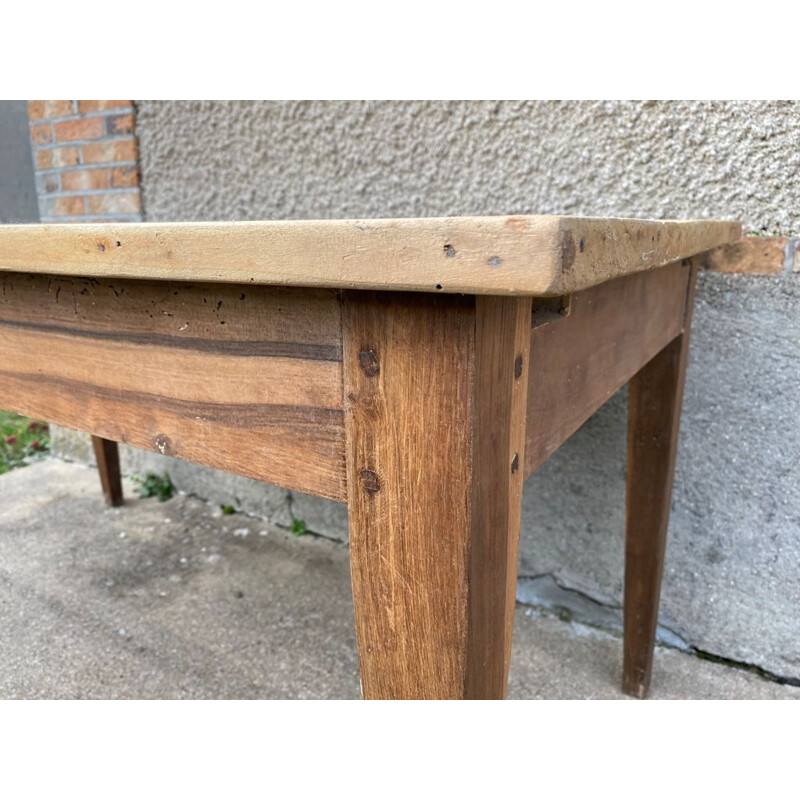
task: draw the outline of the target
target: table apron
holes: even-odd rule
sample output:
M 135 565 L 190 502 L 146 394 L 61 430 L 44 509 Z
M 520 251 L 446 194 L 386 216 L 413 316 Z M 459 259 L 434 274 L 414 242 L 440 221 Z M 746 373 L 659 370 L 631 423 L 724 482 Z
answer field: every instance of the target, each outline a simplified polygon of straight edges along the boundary
M 553 321 L 546 324 L 535 324 L 531 332 L 529 383 L 526 427 L 525 472 L 526 478 L 579 428 L 584 422 L 643 366 L 683 331 L 691 266 L 688 261 L 679 261 L 661 268 L 610 281 L 572 295 L 566 305 L 569 313 L 563 316 L 553 315 Z M 537 319 L 537 302 L 534 298 L 534 323 Z
M 343 403 L 341 298 L 335 290 L 227 284 L 123 280 L 6 273 L 0 277 L 0 407 L 146 449 L 346 503 L 345 437 Z M 526 478 L 630 378 L 683 330 L 690 265 L 682 261 L 601 284 L 570 296 L 563 315 L 549 313 L 554 301 L 533 301 L 524 470 Z
M 0 276 L 0 407 L 109 439 L 336 500 L 345 500 L 344 427 L 342 406 L 341 307 L 336 291 L 218 284 L 61 277 L 8 273 Z

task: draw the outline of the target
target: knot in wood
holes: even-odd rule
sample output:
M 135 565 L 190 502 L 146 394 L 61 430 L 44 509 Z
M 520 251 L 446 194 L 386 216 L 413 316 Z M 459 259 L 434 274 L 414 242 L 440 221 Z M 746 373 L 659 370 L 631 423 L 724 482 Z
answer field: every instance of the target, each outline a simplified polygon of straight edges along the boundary
M 363 468 L 359 473 L 363 489 L 368 494 L 373 495 L 380 491 L 380 482 L 377 473 L 371 469 Z
M 523 357 L 520 353 L 516 358 L 514 364 L 514 374 L 516 379 L 519 379 L 521 377 L 523 369 Z
M 358 357 L 359 364 L 364 373 L 367 377 L 373 377 L 378 375 L 380 370 L 378 357 L 373 349 L 366 349 L 359 352 Z
M 511 465 L 511 473 L 513 474 L 517 472 L 519 467 L 519 458 L 517 453 L 515 453 L 512 460 Z

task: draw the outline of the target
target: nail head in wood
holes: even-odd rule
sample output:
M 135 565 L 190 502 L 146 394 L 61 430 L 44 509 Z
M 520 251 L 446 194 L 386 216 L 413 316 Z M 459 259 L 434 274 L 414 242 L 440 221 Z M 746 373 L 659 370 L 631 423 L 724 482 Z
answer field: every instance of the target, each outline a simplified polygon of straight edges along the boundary
M 360 350 L 358 357 L 359 364 L 367 377 L 374 377 L 378 375 L 380 370 L 378 358 L 374 350 L 370 349 Z

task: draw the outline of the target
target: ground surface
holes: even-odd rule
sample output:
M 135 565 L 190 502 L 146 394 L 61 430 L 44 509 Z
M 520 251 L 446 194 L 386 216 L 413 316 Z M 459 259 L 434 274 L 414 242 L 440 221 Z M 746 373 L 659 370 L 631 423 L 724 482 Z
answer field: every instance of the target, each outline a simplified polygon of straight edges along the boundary
M 222 515 L 218 509 L 194 498 L 176 497 L 165 503 L 138 499 L 126 483 L 128 503 L 122 510 L 104 507 L 95 470 L 55 461 L 44 461 L 0 476 L 0 698 L 357 698 L 359 687 L 346 546 L 316 537 L 297 537 L 244 515 Z M 620 698 L 621 642 L 616 637 L 519 606 L 517 612 L 510 684 L 511 698 Z M 677 651 L 658 648 L 653 681 L 653 698 L 800 698 L 800 689 L 777 685 L 745 672 L 704 661 Z

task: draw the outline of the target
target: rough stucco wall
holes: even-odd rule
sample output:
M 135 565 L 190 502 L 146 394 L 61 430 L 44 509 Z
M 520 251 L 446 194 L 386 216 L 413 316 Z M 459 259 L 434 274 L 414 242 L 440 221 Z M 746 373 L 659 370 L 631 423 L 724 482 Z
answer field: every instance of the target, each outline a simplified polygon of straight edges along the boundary
M 145 213 L 148 220 L 314 218 L 513 213 L 562 213 L 621 216 L 741 218 L 749 229 L 792 235 L 800 232 L 800 103 L 375 103 L 169 103 L 141 101 L 138 116 Z M 758 277 L 701 275 L 686 396 L 662 605 L 662 622 L 695 647 L 757 665 L 780 675 L 800 678 L 800 572 L 800 435 L 800 323 L 797 275 Z M 536 576 L 551 575 L 557 582 L 612 606 L 621 602 L 625 451 L 625 392 L 602 409 L 526 484 L 519 597 L 536 600 Z M 294 495 L 292 513 L 333 534 L 346 534 L 342 507 Z
M 426 216 L 454 214 L 562 213 L 686 218 L 703 216 L 742 219 L 752 228 L 775 232 L 800 232 L 797 183 L 800 172 L 800 104 L 793 102 L 716 103 L 435 103 L 425 102 L 155 103 L 140 101 L 138 120 L 147 215 L 153 220 Z

